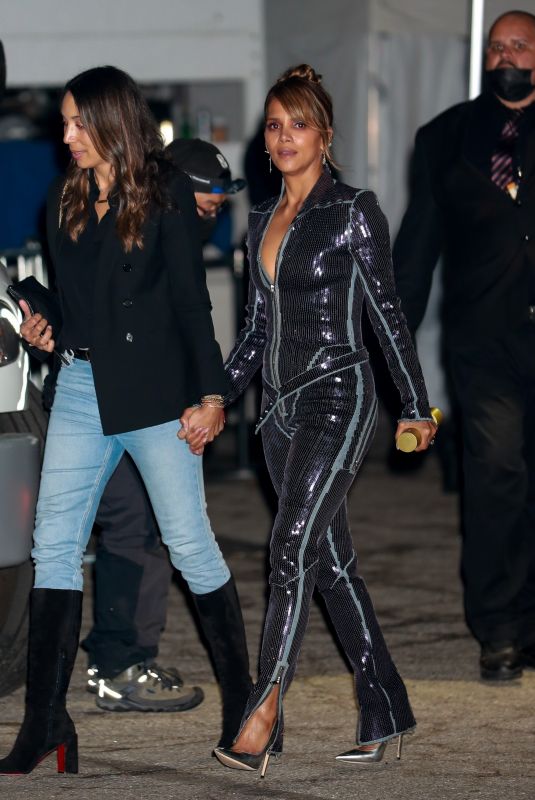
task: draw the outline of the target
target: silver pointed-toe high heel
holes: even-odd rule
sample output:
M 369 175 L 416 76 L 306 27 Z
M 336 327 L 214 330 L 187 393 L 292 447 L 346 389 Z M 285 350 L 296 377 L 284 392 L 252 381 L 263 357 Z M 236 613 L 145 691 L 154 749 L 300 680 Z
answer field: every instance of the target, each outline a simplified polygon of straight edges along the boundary
M 378 743 L 373 749 L 364 749 L 360 745 L 336 756 L 337 760 L 349 763 L 377 763 L 382 760 L 386 749 L 387 741 L 383 741 Z M 398 743 L 396 757 L 398 761 L 401 757 L 403 733 L 398 736 Z
M 276 720 L 273 730 L 265 747 L 258 754 L 252 754 L 245 752 L 236 752 L 229 748 L 217 747 L 213 750 L 217 759 L 225 766 L 236 769 L 252 771 L 260 769 L 260 777 L 264 779 L 272 751 L 279 735 L 279 722 Z M 278 752 L 275 757 L 280 756 L 280 752 Z

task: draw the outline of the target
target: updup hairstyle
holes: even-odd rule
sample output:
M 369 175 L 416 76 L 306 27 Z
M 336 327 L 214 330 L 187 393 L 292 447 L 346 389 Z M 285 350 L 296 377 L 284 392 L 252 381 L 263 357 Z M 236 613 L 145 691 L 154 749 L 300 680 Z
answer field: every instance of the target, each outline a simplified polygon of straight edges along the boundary
M 65 85 L 63 97 L 70 91 L 76 104 L 81 121 L 100 156 L 112 166 L 117 206 L 116 231 L 124 248 L 128 253 L 135 246 L 143 248 L 142 226 L 147 217 L 151 202 L 166 208 L 169 202 L 159 179 L 159 160 L 163 158 L 163 141 L 156 122 L 140 89 L 131 77 L 121 70 L 112 66 L 104 66 L 87 70 L 74 77 Z M 90 177 L 87 169 L 80 169 L 73 160 L 68 169 L 61 202 L 60 216 L 71 239 L 76 241 L 87 225 L 90 211 L 89 204 Z
M 278 100 L 287 112 L 293 117 L 302 119 L 306 124 L 320 133 L 326 158 L 329 163 L 335 166 L 330 150 L 333 122 L 333 109 L 331 97 L 321 84 L 322 77 L 308 63 L 289 68 L 282 74 L 268 92 L 264 107 L 264 116 L 267 117 L 269 104 L 274 99 Z

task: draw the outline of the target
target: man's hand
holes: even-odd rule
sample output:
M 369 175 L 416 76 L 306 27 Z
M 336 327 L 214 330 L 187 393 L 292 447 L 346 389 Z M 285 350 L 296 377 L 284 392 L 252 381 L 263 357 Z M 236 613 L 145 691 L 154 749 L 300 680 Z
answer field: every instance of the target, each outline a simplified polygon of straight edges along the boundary
M 22 338 L 32 346 L 50 353 L 54 351 L 55 345 L 52 328 L 41 314 L 31 314 L 28 305 L 24 300 L 20 300 L 19 304 L 24 315 L 24 319 L 20 327 L 20 334 Z

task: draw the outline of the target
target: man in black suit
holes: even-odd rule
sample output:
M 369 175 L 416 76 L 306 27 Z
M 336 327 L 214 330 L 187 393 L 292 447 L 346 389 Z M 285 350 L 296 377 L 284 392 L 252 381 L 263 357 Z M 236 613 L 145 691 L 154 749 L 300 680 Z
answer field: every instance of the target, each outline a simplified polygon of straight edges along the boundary
M 535 160 L 535 15 L 514 11 L 500 16 L 491 27 L 486 54 L 486 90 L 476 99 L 450 108 L 418 131 L 415 144 L 410 199 L 393 251 L 397 288 L 410 327 L 414 332 L 424 315 L 434 266 L 442 253 L 444 269 L 444 334 L 448 366 L 461 413 L 464 469 L 462 578 L 464 582 L 466 620 L 481 648 L 481 678 L 488 680 L 506 680 L 520 677 L 523 667 L 535 667 Z

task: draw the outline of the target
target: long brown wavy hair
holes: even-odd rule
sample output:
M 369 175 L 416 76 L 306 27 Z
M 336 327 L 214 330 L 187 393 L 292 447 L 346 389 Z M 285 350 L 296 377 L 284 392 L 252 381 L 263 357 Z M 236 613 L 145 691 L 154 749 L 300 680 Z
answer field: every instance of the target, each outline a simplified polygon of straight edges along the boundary
M 112 166 L 117 204 L 116 230 L 124 249 L 128 252 L 135 246 L 143 248 L 142 228 L 152 203 L 166 208 L 170 203 L 161 181 L 159 163 L 166 158 L 163 152 L 163 141 L 156 122 L 140 89 L 131 77 L 119 68 L 104 66 L 87 70 L 76 76 L 66 84 L 63 95 L 71 93 L 76 104 L 81 121 L 100 156 Z M 60 217 L 71 239 L 76 241 L 87 225 L 90 212 L 89 200 L 90 180 L 89 170 L 79 168 L 73 159 L 68 169 L 61 202 Z
M 312 128 L 320 133 L 323 145 L 323 151 L 328 162 L 335 167 L 337 166 L 332 157 L 330 148 L 332 143 L 333 113 L 333 108 L 331 96 L 321 84 L 322 77 L 309 64 L 302 64 L 290 68 L 281 75 L 270 89 L 266 97 L 264 108 L 264 114 L 266 118 L 270 101 L 276 98 L 292 117 L 300 118 Z

